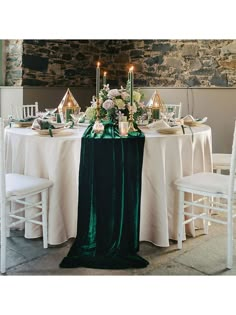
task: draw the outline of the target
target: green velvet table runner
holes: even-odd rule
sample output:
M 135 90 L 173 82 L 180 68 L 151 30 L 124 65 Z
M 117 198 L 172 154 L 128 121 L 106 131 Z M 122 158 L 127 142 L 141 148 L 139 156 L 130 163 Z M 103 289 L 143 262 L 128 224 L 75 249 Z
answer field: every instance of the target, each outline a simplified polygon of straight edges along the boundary
M 85 267 L 106 269 L 143 268 L 147 266 L 148 262 L 137 254 L 139 247 L 140 200 L 141 192 L 141 181 L 142 167 L 144 143 L 145 139 L 143 134 L 140 130 L 126 137 L 120 137 L 118 129 L 110 123 L 106 123 L 103 135 L 95 134 L 92 129 L 92 125 L 87 128 L 83 136 L 82 141 L 79 177 L 79 192 L 78 215 L 77 236 L 68 254 L 61 263 L 59 267 L 66 268 Z

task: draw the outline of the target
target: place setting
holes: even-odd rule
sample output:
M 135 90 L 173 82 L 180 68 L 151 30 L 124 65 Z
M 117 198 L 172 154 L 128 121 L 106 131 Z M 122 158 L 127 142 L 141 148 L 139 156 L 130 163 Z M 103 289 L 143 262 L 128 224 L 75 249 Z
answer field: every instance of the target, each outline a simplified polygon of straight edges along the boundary
M 181 104 L 175 105 L 165 104 L 160 95 L 158 91 L 156 90 L 147 105 L 149 109 L 147 117 L 141 120 L 139 125 L 142 130 L 147 133 L 153 133 L 158 132 L 159 134 L 170 135 L 181 134 L 185 134 L 186 129 L 189 129 L 193 135 L 192 127 L 197 127 L 202 125 L 207 122 L 207 117 L 202 118 L 204 119 L 195 118 L 191 115 L 187 115 L 183 117 L 180 117 L 181 109 Z M 175 112 L 176 108 L 178 109 L 178 113 Z

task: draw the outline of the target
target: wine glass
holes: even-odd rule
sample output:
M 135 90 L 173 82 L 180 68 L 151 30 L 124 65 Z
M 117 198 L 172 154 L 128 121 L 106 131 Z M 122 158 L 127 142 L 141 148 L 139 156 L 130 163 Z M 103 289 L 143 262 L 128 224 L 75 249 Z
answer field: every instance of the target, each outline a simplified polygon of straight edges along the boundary
M 75 113 L 71 114 L 71 116 L 75 125 L 78 125 L 78 123 L 83 122 L 84 122 L 85 118 L 85 112 L 77 112 L 79 113 Z

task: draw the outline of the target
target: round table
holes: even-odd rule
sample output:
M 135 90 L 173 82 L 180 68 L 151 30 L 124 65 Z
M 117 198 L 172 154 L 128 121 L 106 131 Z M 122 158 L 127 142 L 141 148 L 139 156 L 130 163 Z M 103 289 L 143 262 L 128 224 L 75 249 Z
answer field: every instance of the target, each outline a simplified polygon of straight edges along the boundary
M 140 241 L 149 241 L 161 247 L 169 246 L 169 239 L 177 240 L 177 220 L 178 194 L 173 182 L 179 177 L 202 171 L 212 171 L 212 143 L 210 126 L 201 125 L 197 127 L 191 127 L 194 136 L 187 127 L 185 134 L 164 135 L 147 128 L 142 129 L 145 135 L 145 140 L 143 161 L 140 224 Z M 81 141 L 85 128 L 81 127 L 77 129 L 69 129 L 64 132 L 53 137 L 40 135 L 28 128 L 6 128 L 6 151 L 7 171 L 23 174 L 48 178 L 52 180 L 54 184 L 49 193 L 48 232 L 48 242 L 52 245 L 60 244 L 76 236 L 77 227 L 78 187 Z M 25 238 L 33 238 L 41 236 L 41 230 L 33 225 L 27 225 L 25 229 Z M 189 226 L 189 233 L 193 232 Z

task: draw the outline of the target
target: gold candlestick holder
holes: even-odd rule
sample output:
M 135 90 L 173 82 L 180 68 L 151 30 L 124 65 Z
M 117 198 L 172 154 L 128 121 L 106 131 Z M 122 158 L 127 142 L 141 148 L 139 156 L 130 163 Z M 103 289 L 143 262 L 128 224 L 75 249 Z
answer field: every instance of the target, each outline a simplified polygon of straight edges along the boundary
M 100 107 L 99 98 L 97 98 L 96 103 L 96 118 L 95 122 L 93 126 L 93 129 L 94 133 L 98 134 L 102 134 L 104 131 L 104 125 L 101 123 L 100 118 Z
M 135 128 L 133 122 L 134 122 L 133 113 L 132 105 L 131 107 L 130 105 L 129 112 L 129 127 L 128 132 L 134 132 L 138 130 L 136 129 Z

